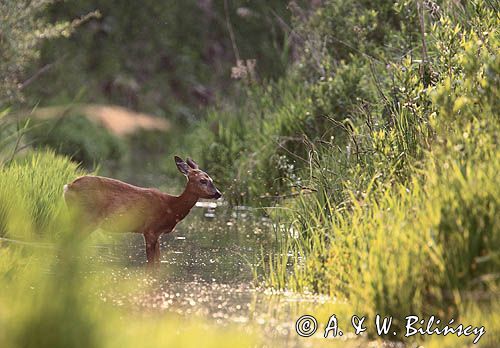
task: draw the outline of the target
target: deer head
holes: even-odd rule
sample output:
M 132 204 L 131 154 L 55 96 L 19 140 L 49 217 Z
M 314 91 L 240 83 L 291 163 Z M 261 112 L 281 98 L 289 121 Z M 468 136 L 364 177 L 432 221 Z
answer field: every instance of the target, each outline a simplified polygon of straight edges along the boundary
M 181 173 L 185 175 L 188 180 L 187 189 L 192 193 L 196 195 L 201 198 L 214 199 L 219 199 L 222 195 L 221 193 L 215 186 L 212 179 L 207 173 L 201 170 L 196 162 L 189 158 L 185 161 L 176 155 L 174 158 L 178 169 Z

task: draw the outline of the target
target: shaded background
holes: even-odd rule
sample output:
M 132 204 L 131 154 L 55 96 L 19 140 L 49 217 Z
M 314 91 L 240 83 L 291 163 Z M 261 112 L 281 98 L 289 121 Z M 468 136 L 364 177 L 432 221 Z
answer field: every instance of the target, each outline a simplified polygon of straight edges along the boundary
M 236 66 L 237 58 L 257 60 L 255 75 L 259 82 L 280 77 L 293 57 L 293 40 L 289 37 L 291 13 L 287 1 L 213 1 L 209 0 L 120 2 L 79 0 L 68 2 L 57 2 L 47 8 L 42 15 L 50 22 L 72 21 L 98 9 L 100 18 L 92 18 L 79 25 L 71 35 L 43 42 L 38 63 L 26 70 L 26 76 L 37 76 L 24 91 L 26 105 L 38 105 L 37 112 L 42 112 L 45 106 L 67 106 L 94 104 L 126 107 L 126 111 L 139 112 L 169 120 L 168 132 L 142 132 L 139 127 L 125 137 L 110 133 L 89 121 L 87 113 L 78 108 L 51 109 L 55 121 L 48 121 L 31 131 L 30 136 L 37 146 L 49 146 L 92 169 L 99 163 L 101 174 L 113 175 L 140 185 L 159 185 L 158 180 L 167 179 L 161 175 L 172 170 L 171 156 L 183 148 L 182 134 L 205 117 L 207 110 L 230 98 L 238 98 L 242 83 L 231 78 L 231 67 Z

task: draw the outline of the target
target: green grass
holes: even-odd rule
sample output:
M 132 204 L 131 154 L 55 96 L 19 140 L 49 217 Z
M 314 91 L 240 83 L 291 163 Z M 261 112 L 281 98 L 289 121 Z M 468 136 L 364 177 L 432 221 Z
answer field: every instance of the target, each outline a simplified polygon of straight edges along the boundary
M 305 124 L 310 117 L 308 110 L 309 100 L 302 84 L 291 76 L 289 79 L 274 83 L 270 82 L 265 88 L 250 86 L 246 93 L 247 99 L 240 104 L 220 110 L 212 110 L 205 121 L 196 127 L 186 139 L 186 145 L 193 157 L 206 164 L 206 169 L 224 189 L 224 194 L 232 203 L 241 204 L 248 202 L 252 197 L 277 194 L 283 185 L 281 178 L 291 173 L 293 166 L 283 154 L 291 151 L 300 152 L 303 147 L 301 134 L 305 132 Z
M 291 70 L 287 78 L 250 90 L 243 104 L 212 113 L 210 122 L 218 127 L 205 127 L 199 131 L 215 151 L 206 151 L 205 163 L 219 170 L 230 197 L 237 201 L 260 205 L 279 203 L 267 212 L 275 220 L 278 251 L 275 255 L 263 256 L 260 269 L 265 284 L 274 288 L 327 293 L 347 299 L 360 311 L 373 316 L 378 313 L 403 317 L 409 313 L 464 317 L 469 313 L 498 304 L 500 237 L 498 175 L 500 159 L 498 140 L 500 125 L 499 109 L 500 57 L 499 19 L 492 4 L 473 0 L 462 7 L 444 6 L 432 14 L 427 8 L 423 15 L 417 12 L 417 0 L 384 6 L 373 13 L 368 3 L 331 0 L 297 28 L 305 40 L 305 60 Z M 285 200 L 262 198 L 265 194 L 292 197 Z M 356 19 L 348 17 L 357 11 L 363 13 Z M 293 197 L 304 188 L 310 188 L 309 192 Z M 317 47 L 322 42 L 331 42 L 332 46 Z M 338 28 L 337 23 L 345 23 L 346 28 Z
M 64 204 L 63 197 L 63 186 L 84 173 L 75 164 L 65 157 L 59 156 L 50 151 L 29 153 L 17 158 L 11 163 L 0 168 L 0 231 L 1 235 L 23 239 L 29 239 L 36 238 L 40 231 L 45 231 L 59 213 Z

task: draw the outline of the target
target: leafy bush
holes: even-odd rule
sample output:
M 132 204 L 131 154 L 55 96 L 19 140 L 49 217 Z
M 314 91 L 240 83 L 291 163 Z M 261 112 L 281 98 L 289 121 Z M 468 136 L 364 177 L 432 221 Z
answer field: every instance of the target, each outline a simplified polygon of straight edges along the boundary
M 18 100 L 22 97 L 21 90 L 24 87 L 20 80 L 28 68 L 28 64 L 32 62 L 40 56 L 40 45 L 44 39 L 69 36 L 74 29 L 84 18 L 79 21 L 71 23 L 68 21 L 60 21 L 54 24 L 48 24 L 41 15 L 48 5 L 56 1 L 39 1 L 20 0 L 16 1 L 2 1 L 0 4 L 0 31 L 1 35 L 0 46 L 0 106 Z M 90 14 L 87 18 L 95 16 L 97 14 Z

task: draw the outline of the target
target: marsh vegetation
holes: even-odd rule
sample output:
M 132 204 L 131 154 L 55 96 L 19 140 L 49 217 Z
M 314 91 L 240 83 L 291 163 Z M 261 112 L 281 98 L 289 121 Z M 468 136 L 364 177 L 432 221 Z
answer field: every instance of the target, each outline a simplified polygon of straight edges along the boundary
M 120 6 L 110 1 L 8 1 L 0 3 L 0 329 L 0 347 L 48 347 L 269 346 L 408 346 L 443 347 L 471 346 L 472 337 L 379 335 L 372 324 L 364 334 L 322 339 L 322 331 L 308 339 L 297 336 L 294 323 L 302 314 L 313 314 L 323 326 L 335 312 L 341 328 L 349 328 L 351 316 L 394 316 L 393 329 L 403 333 L 405 315 L 436 316 L 487 328 L 478 346 L 495 348 L 500 340 L 500 196 L 499 105 L 500 67 L 500 6 L 497 1 L 358 0 L 292 1 L 204 1 L 127 3 Z M 158 274 L 147 274 L 140 234 L 109 234 L 99 230 L 84 239 L 76 236 L 62 199 L 62 186 L 83 174 L 96 173 L 178 194 L 184 184 L 171 159 L 174 154 L 195 158 L 224 192 L 223 201 L 201 203 L 172 233 L 161 237 L 163 253 Z

